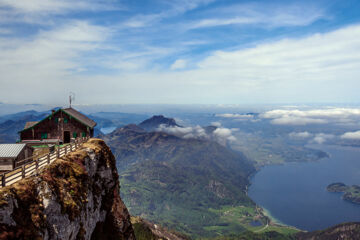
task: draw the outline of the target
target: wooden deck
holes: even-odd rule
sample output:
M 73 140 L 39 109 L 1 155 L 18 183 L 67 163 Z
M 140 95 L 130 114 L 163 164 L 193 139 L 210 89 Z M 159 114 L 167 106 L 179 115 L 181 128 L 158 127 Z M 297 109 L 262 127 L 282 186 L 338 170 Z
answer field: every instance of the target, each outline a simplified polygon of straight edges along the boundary
M 15 169 L 0 175 L 0 188 L 3 187 L 8 186 L 22 179 L 33 175 L 40 169 L 50 164 L 56 160 L 56 159 L 61 157 L 65 155 L 70 152 L 74 151 L 80 147 L 81 147 L 82 143 L 86 142 L 89 138 L 89 137 L 85 138 L 79 138 L 75 143 L 71 143 L 67 145 L 57 149 L 54 152 L 43 155 L 32 161 L 15 168 Z M 29 160 L 26 159 L 22 161 Z

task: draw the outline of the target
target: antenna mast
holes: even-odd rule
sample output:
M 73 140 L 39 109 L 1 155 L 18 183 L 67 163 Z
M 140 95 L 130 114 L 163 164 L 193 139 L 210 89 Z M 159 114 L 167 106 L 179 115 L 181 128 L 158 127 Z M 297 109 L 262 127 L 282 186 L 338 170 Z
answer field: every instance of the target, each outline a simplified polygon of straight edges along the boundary
M 71 92 L 70 91 L 69 98 L 69 104 L 71 109 L 72 100 L 73 102 L 75 99 L 75 93 Z

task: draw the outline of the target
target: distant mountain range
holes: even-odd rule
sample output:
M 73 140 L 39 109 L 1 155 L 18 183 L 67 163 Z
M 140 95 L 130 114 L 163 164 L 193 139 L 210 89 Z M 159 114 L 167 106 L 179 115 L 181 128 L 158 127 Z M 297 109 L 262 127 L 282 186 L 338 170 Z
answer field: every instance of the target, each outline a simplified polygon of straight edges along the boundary
M 30 121 L 38 121 L 44 118 L 48 113 L 43 112 L 39 112 L 31 110 L 32 111 L 19 112 L 19 113 L 2 116 L 0 116 L 0 143 L 12 143 L 16 142 L 19 138 L 19 136 L 18 131 L 22 130 L 27 122 Z

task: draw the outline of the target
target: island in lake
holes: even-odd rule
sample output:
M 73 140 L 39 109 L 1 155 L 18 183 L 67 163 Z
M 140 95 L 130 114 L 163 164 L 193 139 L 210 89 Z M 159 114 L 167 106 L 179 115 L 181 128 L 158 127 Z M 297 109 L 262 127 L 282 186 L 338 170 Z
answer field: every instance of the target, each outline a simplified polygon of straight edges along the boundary
M 360 204 L 360 186 L 356 185 L 348 186 L 343 183 L 339 183 L 333 183 L 327 186 L 327 191 L 332 192 L 344 192 L 343 199 L 357 204 Z

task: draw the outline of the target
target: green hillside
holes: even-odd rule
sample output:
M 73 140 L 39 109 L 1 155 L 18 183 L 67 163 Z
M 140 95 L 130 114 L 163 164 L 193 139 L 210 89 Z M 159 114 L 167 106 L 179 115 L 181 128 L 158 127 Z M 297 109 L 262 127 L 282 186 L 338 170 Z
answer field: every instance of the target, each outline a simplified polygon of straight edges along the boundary
M 183 139 L 163 133 L 144 131 L 135 125 L 130 125 L 115 131 L 104 137 L 112 149 L 117 161 L 122 189 L 123 198 L 131 213 L 152 221 L 160 223 L 165 226 L 193 236 L 215 236 L 219 234 L 228 234 L 242 231 L 251 226 L 251 222 L 256 220 L 264 226 L 268 220 L 256 207 L 254 202 L 246 195 L 246 188 L 249 183 L 248 178 L 255 170 L 251 162 L 243 156 L 228 149 L 214 142 L 191 139 Z

